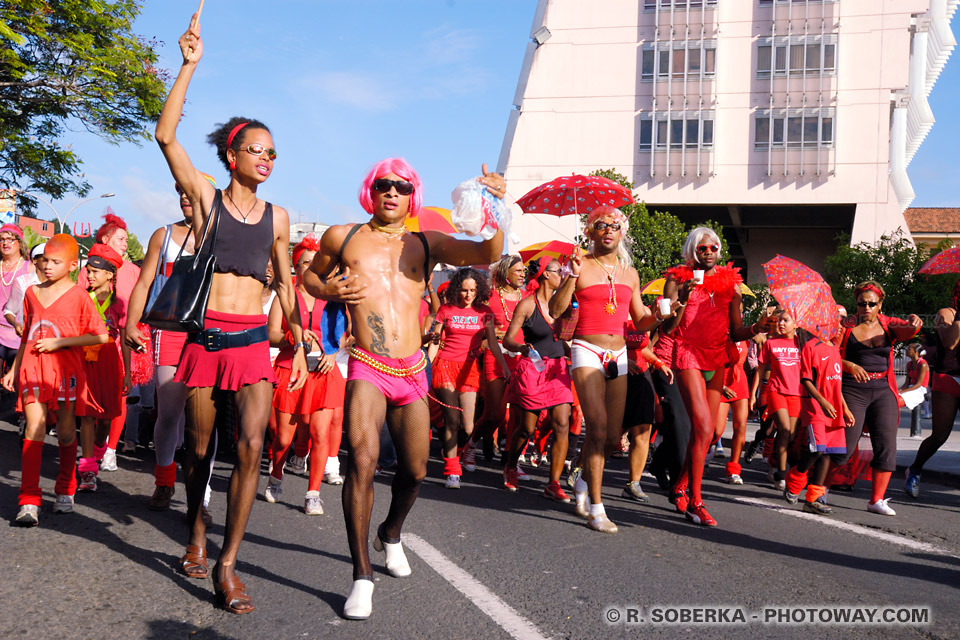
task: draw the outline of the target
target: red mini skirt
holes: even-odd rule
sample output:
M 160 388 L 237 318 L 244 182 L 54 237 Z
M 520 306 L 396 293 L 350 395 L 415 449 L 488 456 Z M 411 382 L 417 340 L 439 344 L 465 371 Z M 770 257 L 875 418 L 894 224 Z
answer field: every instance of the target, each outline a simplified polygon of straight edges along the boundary
M 488 381 L 504 378 L 505 375 L 499 363 L 489 348 L 484 350 L 483 361 L 483 380 Z M 510 356 L 500 345 L 506 363 L 512 372 L 515 371 L 516 366 L 519 356 Z
M 122 408 L 121 404 L 124 400 L 122 389 L 124 374 L 124 369 L 119 347 L 116 341 L 112 340 L 96 349 L 95 361 L 85 360 L 83 368 L 85 374 L 88 393 L 99 406 L 100 412 L 91 407 L 87 413 L 87 417 L 93 417 L 99 420 L 111 420 L 121 415 Z
M 222 390 L 235 391 L 247 385 L 265 381 L 275 384 L 278 380 L 270 363 L 269 342 L 263 341 L 243 347 L 238 347 L 209 352 L 200 343 L 190 342 L 184 347 L 174 380 L 190 387 L 216 387 Z M 239 331 L 265 325 L 267 320 L 266 315 L 250 315 L 232 314 L 208 310 L 205 319 L 205 329 L 218 328 L 225 332 Z
M 153 333 L 155 362 L 156 366 L 177 366 L 187 340 L 188 334 L 184 332 L 180 332 L 165 330 L 155 330 Z
M 469 358 L 463 362 L 446 360 L 438 356 L 434 361 L 432 367 L 432 386 L 436 389 L 451 389 L 458 392 L 474 392 L 478 390 L 480 385 L 480 372 L 477 358 Z
M 565 404 L 573 404 L 572 383 L 566 358 L 544 358 L 545 369 L 539 372 L 529 358 L 521 357 L 517 363 L 513 377 L 510 382 L 507 397 L 512 406 L 515 403 L 526 411 L 537 411 Z

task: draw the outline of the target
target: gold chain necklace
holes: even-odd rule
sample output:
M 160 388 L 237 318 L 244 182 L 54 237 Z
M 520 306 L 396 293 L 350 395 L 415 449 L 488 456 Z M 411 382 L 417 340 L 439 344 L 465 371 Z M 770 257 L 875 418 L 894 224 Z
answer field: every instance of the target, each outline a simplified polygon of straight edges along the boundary
M 616 274 L 619 263 L 619 258 L 613 267 L 612 273 L 594 256 L 590 256 L 605 273 L 607 277 L 609 289 L 608 301 L 604 307 L 606 314 L 611 315 L 616 314 L 617 304 L 615 286 Z
M 508 308 L 505 297 L 503 291 L 505 289 L 498 287 L 496 291 L 499 297 L 501 305 L 504 311 L 504 314 L 508 327 L 512 320 L 512 314 Z
M 372 229 L 376 231 L 384 234 L 390 237 L 396 237 L 403 234 L 407 229 L 403 226 L 396 228 L 392 228 L 386 225 L 381 224 L 372 218 L 369 223 Z

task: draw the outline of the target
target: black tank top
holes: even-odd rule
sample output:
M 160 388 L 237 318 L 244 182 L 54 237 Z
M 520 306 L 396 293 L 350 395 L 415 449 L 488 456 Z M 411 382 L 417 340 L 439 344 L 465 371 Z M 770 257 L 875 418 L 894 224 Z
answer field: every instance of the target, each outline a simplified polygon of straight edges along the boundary
M 521 327 L 524 338 L 524 342 L 532 345 L 542 358 L 560 358 L 565 356 L 562 342 L 556 339 L 553 329 L 547 322 L 540 309 L 539 300 L 534 299 L 535 307 L 534 313 L 527 317 Z
M 271 256 L 273 241 L 273 208 L 271 203 L 266 203 L 263 215 L 257 224 L 246 224 L 235 219 L 227 210 L 221 201 L 216 213 L 221 218 L 213 252 L 217 259 L 216 271 L 222 273 L 234 273 L 241 276 L 250 276 L 266 285 L 267 281 L 266 268 Z
M 868 373 L 879 373 L 887 371 L 889 367 L 889 357 L 891 346 L 889 339 L 884 334 L 884 343 L 878 347 L 872 347 L 857 340 L 851 332 L 847 344 L 844 359 L 860 366 Z M 880 388 L 888 385 L 888 380 L 884 377 L 874 380 L 870 380 L 865 383 L 856 383 L 862 387 Z M 842 384 L 847 385 L 855 383 L 853 376 L 848 373 L 844 372 L 841 379 Z

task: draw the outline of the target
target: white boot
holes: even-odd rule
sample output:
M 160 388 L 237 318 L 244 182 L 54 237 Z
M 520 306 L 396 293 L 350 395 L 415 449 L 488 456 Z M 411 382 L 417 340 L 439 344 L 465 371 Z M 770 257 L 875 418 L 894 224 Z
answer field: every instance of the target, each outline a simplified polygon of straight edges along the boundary
M 411 575 L 412 571 L 410 567 L 404 551 L 400 542 L 394 543 L 383 542 L 378 531 L 373 542 L 373 548 L 379 552 L 381 551 L 385 552 L 385 565 L 389 573 L 396 578 L 402 578 Z
M 374 584 L 372 580 L 366 579 L 359 579 L 354 581 L 351 591 L 345 603 L 343 611 L 343 617 L 352 620 L 365 620 L 372 614 L 372 595 L 374 588 Z

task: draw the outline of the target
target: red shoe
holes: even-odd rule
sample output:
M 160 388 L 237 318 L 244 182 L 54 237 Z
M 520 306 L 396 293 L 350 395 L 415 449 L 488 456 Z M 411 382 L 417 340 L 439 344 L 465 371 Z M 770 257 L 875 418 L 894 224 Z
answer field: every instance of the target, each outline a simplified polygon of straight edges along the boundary
M 689 498 L 686 493 L 685 489 L 672 492 L 668 499 L 670 503 L 675 505 L 677 512 L 681 513 L 685 513 L 689 504 Z
M 570 503 L 571 499 L 562 489 L 558 481 L 552 481 L 544 488 L 544 497 L 563 503 Z
M 512 492 L 516 492 L 518 489 L 518 481 L 516 468 L 506 468 L 503 473 L 504 479 L 503 483 L 505 489 Z
M 703 503 L 702 502 L 697 504 L 690 504 L 685 513 L 686 517 L 696 524 L 707 526 L 717 526 L 716 520 L 707 512 Z

